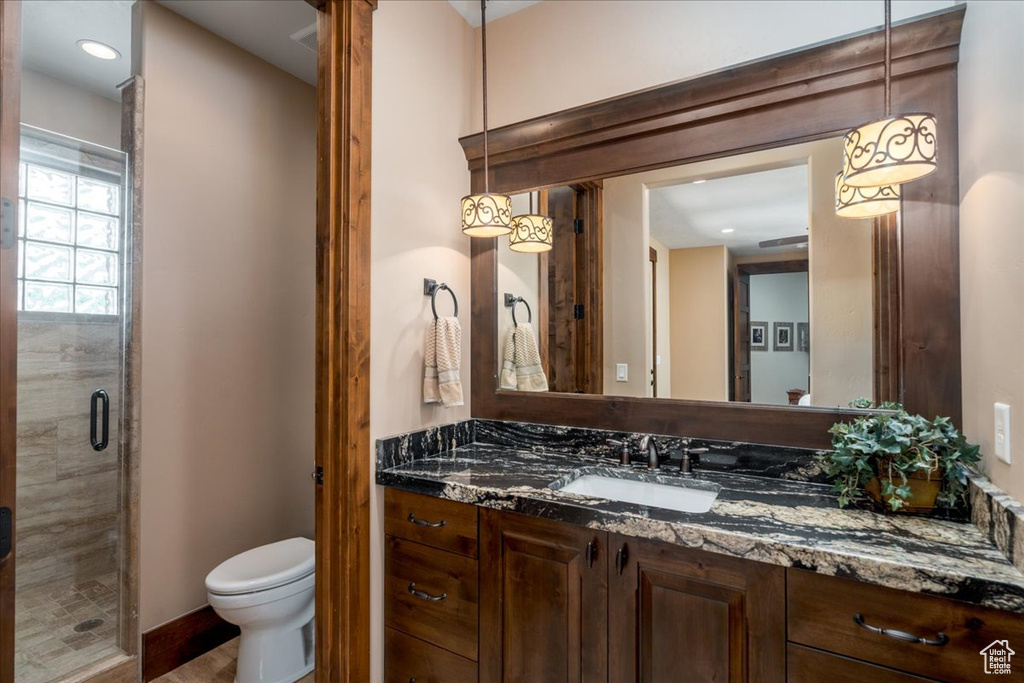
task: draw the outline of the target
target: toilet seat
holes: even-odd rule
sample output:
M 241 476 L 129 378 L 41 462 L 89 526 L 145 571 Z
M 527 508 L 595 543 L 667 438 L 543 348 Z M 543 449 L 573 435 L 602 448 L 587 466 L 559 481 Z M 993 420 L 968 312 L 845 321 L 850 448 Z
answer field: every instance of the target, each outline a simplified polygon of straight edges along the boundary
M 243 595 L 283 588 L 293 584 L 305 584 L 307 578 L 312 582 L 315 569 L 315 543 L 311 540 L 299 537 L 273 543 L 249 550 L 226 560 L 209 573 L 206 579 L 206 586 L 210 594 L 222 596 Z M 295 587 L 295 591 L 277 591 L 290 594 L 302 589 Z

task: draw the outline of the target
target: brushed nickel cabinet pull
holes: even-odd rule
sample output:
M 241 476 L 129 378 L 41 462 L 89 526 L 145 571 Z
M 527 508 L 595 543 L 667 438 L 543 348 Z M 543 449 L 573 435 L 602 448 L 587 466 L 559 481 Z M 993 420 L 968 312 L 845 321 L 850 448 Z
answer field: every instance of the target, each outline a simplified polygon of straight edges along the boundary
M 445 600 L 447 597 L 446 592 L 436 596 L 421 590 L 416 589 L 414 582 L 411 582 L 408 587 L 409 593 L 421 599 L 433 602 L 439 602 Z
M 437 528 L 444 527 L 447 523 L 443 519 L 437 522 L 430 522 L 416 518 L 414 513 L 410 512 L 408 516 L 408 521 L 416 525 L 424 527 Z
M 854 615 L 853 619 L 856 624 L 865 629 L 875 633 L 908 643 L 928 645 L 931 646 L 943 646 L 949 642 L 949 637 L 940 631 L 933 640 L 922 636 L 917 636 L 908 632 L 899 630 L 873 626 L 866 623 L 862 615 L 858 613 Z

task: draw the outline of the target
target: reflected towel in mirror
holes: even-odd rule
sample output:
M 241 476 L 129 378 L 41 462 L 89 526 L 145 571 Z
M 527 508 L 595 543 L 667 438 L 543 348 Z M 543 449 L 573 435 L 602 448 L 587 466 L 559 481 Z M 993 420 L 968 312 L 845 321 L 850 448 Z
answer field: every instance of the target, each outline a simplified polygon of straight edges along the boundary
M 463 392 L 460 377 L 461 349 L 461 325 L 456 317 L 442 317 L 431 320 L 427 332 L 425 359 L 425 370 L 423 386 L 424 403 L 440 403 L 446 407 L 463 406 Z
M 545 373 L 542 368 L 535 335 L 529 323 L 519 323 L 510 329 L 504 346 L 502 370 L 500 376 L 500 388 L 523 391 L 540 392 L 548 392 L 548 385 Z

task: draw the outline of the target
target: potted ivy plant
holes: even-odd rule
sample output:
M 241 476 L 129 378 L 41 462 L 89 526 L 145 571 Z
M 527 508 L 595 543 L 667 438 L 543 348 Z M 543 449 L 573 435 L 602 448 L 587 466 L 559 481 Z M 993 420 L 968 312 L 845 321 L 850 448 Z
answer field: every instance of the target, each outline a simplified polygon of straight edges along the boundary
M 818 457 L 824 470 L 833 483 L 840 507 L 844 507 L 864 493 L 877 504 L 891 512 L 926 513 L 933 511 L 937 504 L 951 508 L 966 494 L 968 467 L 979 460 L 979 446 L 969 444 L 948 418 L 938 417 L 933 420 L 907 413 L 900 404 L 886 403 L 878 407 L 885 411 L 861 416 L 850 422 L 840 422 L 832 426 L 833 450 Z M 849 405 L 862 409 L 872 407 L 870 401 L 859 399 Z

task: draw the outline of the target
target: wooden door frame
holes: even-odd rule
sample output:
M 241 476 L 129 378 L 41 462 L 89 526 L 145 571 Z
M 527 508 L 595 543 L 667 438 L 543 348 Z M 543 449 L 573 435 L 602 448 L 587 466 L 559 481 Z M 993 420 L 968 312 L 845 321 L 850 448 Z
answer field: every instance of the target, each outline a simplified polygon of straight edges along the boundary
M 657 360 L 658 353 L 657 332 L 657 271 L 658 257 L 657 250 L 653 247 L 649 247 L 649 262 L 651 265 L 651 300 L 652 340 L 651 344 L 652 352 L 652 357 L 650 370 L 651 378 L 652 397 L 657 399 L 657 369 L 658 365 Z
M 16 523 L 16 494 L 17 321 L 16 284 L 17 242 L 14 246 L 0 251 L 0 504 L 14 511 L 12 525 Z M 20 45 L 21 11 L 20 2 L 3 1 L 0 5 L 0 196 L 13 199 L 16 207 L 18 189 L 18 160 L 20 143 Z M 0 683 L 14 683 L 15 590 L 16 545 L 5 559 L 0 559 Z
M 316 504 L 316 682 L 321 683 L 360 683 L 370 680 L 370 468 L 371 447 L 369 430 L 371 225 L 370 217 L 372 16 L 377 0 L 310 0 L 318 10 L 318 119 L 316 317 L 316 418 L 315 422 Z
M 511 193 L 633 173 L 828 138 L 882 115 L 884 72 L 884 31 L 875 29 L 728 68 L 713 73 L 588 104 L 492 130 L 489 136 L 490 191 Z M 957 425 L 962 420 L 957 129 L 957 65 L 965 7 L 960 5 L 892 26 L 893 109 L 931 112 L 942 122 L 942 157 L 935 173 L 905 186 L 901 207 L 901 364 L 903 401 L 908 410 L 931 416 L 946 415 Z M 668 434 L 815 448 L 830 447 L 829 426 L 862 413 L 844 408 L 772 406 L 704 401 L 515 392 L 497 389 L 496 243 L 492 240 L 472 240 L 472 413 L 474 417 Z M 461 138 L 474 189 L 483 187 L 482 134 Z

